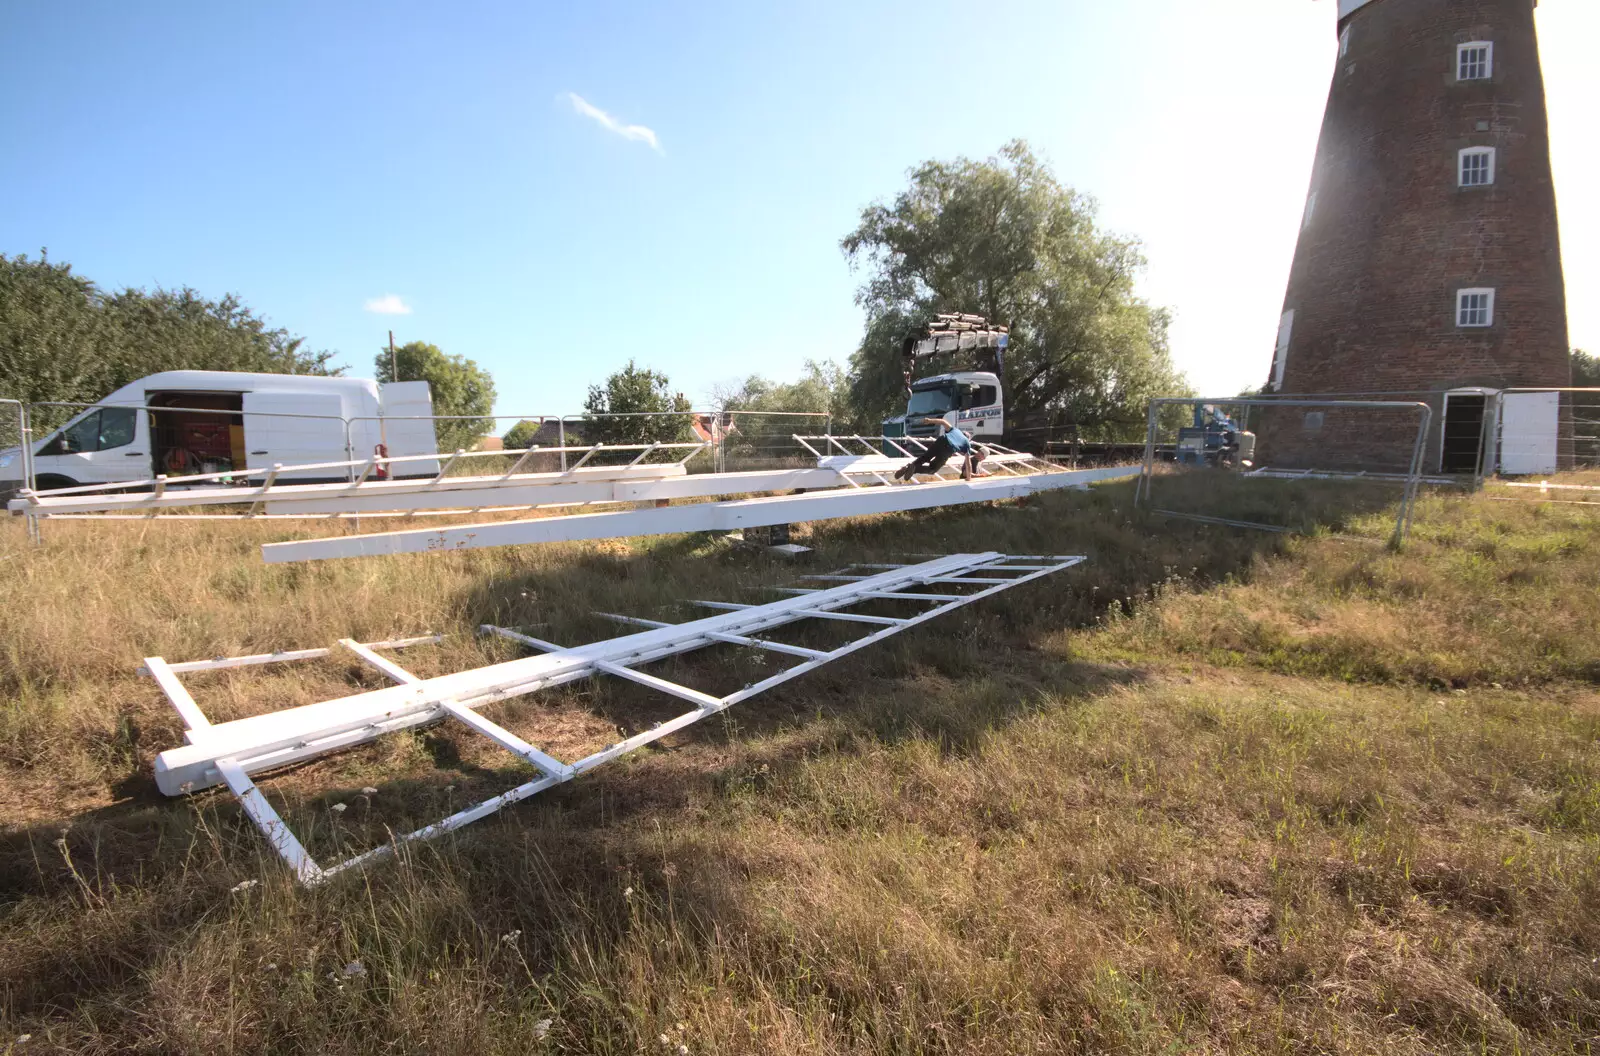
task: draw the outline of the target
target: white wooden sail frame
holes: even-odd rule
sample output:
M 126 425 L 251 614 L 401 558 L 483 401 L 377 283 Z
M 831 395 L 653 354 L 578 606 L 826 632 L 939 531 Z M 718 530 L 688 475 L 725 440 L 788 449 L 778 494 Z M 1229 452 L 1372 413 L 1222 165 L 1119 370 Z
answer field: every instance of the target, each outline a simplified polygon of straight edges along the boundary
M 143 519 L 160 516 L 182 519 L 344 519 L 391 516 L 437 516 L 612 503 L 663 502 L 691 498 L 863 486 L 861 482 L 887 484 L 895 471 L 928 445 L 924 438 L 796 436 L 797 449 L 816 459 L 816 465 L 721 473 L 688 473 L 688 463 L 712 445 L 699 442 L 569 446 L 494 452 L 457 452 L 449 456 L 401 456 L 265 468 L 231 473 L 200 474 L 66 488 L 42 492 L 24 490 L 7 504 L 11 512 L 36 518 Z M 989 444 L 985 470 L 1008 477 L 1055 471 L 1058 467 L 1036 456 Z M 515 460 L 506 472 L 451 476 L 451 471 L 486 458 Z M 524 469 L 535 456 L 561 456 L 573 463 L 561 471 L 531 472 Z M 428 477 L 388 479 L 423 458 L 440 466 Z M 347 481 L 313 484 L 278 481 L 280 477 L 302 478 L 310 473 L 349 477 Z M 624 465 L 590 464 L 597 456 L 629 458 Z M 946 479 L 960 475 L 949 465 L 938 475 Z
M 346 639 L 339 645 L 395 682 L 393 687 L 212 725 L 178 677 L 184 673 L 328 655 L 331 650 L 310 650 L 175 664 L 147 657 L 142 670 L 155 679 L 185 722 L 187 744 L 159 753 L 154 769 L 159 789 L 170 796 L 225 783 L 302 884 L 313 885 L 386 858 L 404 845 L 441 836 L 669 735 L 835 659 L 988 596 L 1081 563 L 1083 556 L 1016 556 L 987 552 L 951 555 L 911 565 L 856 566 L 815 578 L 838 586 L 795 589 L 793 596 L 761 605 L 700 601 L 720 614 L 682 624 L 613 616 L 650 629 L 576 648 L 565 648 L 506 628 L 483 629 L 543 651 L 540 655 L 429 679 L 414 676 L 379 652 L 434 640 L 426 638 L 365 644 Z M 342 862 L 324 867 L 317 863 L 251 779 L 252 774 L 315 758 L 407 728 L 449 718 L 460 722 L 522 758 L 536 773 L 532 780 Z M 570 763 L 556 759 L 477 712 L 484 705 L 599 674 L 628 679 L 694 705 L 681 715 Z M 718 644 L 731 644 L 798 658 L 798 664 L 720 698 L 640 670 L 650 662 Z M 762 639 L 763 632 L 813 618 L 859 624 L 870 632 L 830 651 Z M 916 607 L 904 617 L 851 612 L 855 606 L 880 600 Z

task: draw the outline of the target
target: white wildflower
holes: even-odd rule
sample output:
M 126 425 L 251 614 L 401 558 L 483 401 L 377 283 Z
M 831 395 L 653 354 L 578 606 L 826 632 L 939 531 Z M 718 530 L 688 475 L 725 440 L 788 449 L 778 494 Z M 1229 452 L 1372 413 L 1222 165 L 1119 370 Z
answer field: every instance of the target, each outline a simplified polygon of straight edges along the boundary
M 275 962 L 265 965 L 265 971 L 272 972 L 277 971 L 278 967 Z
M 371 796 L 376 795 L 378 791 L 377 787 L 367 786 L 361 789 L 362 795 Z
M 631 901 L 634 893 L 634 890 L 631 885 L 626 887 L 623 893 L 625 900 Z
M 247 879 L 235 885 L 231 888 L 231 893 L 240 893 L 251 889 L 259 885 L 260 881 L 257 879 Z
M 341 813 L 347 810 L 347 804 L 343 803 L 335 803 L 330 808 L 332 811 Z
M 679 1043 L 677 1047 L 677 1052 L 682 1056 L 687 1056 L 689 1050 L 686 1044 Z
M 360 961 L 353 961 L 345 965 L 342 971 L 343 975 L 347 978 L 365 976 L 366 970 Z
M 538 1021 L 533 1024 L 531 1033 L 536 1041 L 544 1038 L 548 1035 L 553 1024 L 553 1019 L 546 1018 Z
M 671 1042 L 667 1033 L 664 1032 L 659 1035 L 659 1041 L 664 1046 L 670 1046 Z
M 520 929 L 507 932 L 501 936 L 501 942 L 509 944 L 517 941 L 522 933 Z
M 25 1033 L 17 1036 L 15 1043 L 17 1045 L 22 1045 L 28 1043 L 31 1039 L 31 1033 Z

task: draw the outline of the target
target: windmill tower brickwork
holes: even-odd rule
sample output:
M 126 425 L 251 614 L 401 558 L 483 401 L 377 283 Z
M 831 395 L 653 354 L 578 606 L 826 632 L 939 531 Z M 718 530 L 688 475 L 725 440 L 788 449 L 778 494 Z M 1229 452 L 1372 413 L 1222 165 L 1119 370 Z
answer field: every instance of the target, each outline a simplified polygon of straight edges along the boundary
M 1569 348 L 1543 82 L 1534 23 L 1535 0 L 1338 0 L 1338 53 L 1267 389 L 1284 394 L 1429 393 L 1439 439 L 1447 390 L 1463 387 L 1564 386 L 1570 384 Z M 1261 425 L 1266 459 L 1303 462 L 1339 448 L 1359 459 L 1358 438 L 1321 435 L 1323 416 L 1290 415 L 1286 408 Z M 1443 444 L 1433 444 L 1429 464 L 1439 467 Z

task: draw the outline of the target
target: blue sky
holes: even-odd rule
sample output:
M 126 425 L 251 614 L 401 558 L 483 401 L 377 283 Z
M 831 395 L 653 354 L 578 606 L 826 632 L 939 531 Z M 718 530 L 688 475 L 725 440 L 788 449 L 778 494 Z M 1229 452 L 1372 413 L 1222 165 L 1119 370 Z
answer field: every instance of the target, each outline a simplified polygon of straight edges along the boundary
M 72 3 L 14 0 L 0 6 L 0 253 L 49 251 L 106 287 L 191 285 L 212 296 L 237 291 L 250 306 L 366 376 L 387 330 L 473 357 L 495 373 L 501 414 L 556 413 L 578 408 L 586 387 L 631 357 L 664 371 L 700 406 L 713 386 L 756 372 L 784 379 L 808 357 L 846 359 L 861 334 L 853 277 L 837 245 L 865 204 L 898 191 L 908 169 L 928 157 L 986 156 L 1012 137 L 1025 137 L 1067 183 L 1098 198 L 1106 226 L 1144 239 L 1151 262 L 1142 292 L 1175 310 L 1174 354 L 1198 387 L 1223 394 L 1262 380 L 1267 370 L 1335 50 L 1333 0 L 989 0 L 809 0 L 805 4 L 498 3 Z M 1600 228 L 1591 177 L 1600 161 L 1581 114 L 1599 100 L 1586 54 L 1600 30 L 1595 0 L 1545 0 L 1539 7 L 1574 344 L 1600 347 Z

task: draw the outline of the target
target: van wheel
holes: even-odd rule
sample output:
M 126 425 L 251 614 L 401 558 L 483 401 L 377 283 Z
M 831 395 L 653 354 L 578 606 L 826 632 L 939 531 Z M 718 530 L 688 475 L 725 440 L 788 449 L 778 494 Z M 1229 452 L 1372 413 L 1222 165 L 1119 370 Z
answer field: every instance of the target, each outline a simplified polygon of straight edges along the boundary
M 44 474 L 36 478 L 36 490 L 45 491 L 78 486 L 78 482 L 65 476 L 54 474 Z

